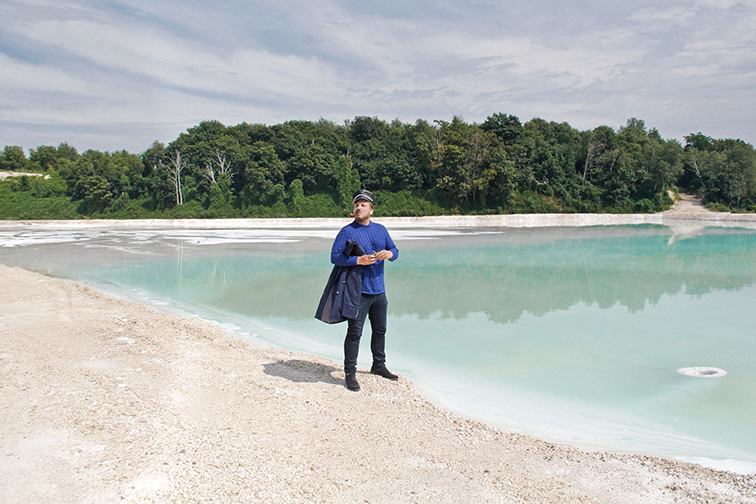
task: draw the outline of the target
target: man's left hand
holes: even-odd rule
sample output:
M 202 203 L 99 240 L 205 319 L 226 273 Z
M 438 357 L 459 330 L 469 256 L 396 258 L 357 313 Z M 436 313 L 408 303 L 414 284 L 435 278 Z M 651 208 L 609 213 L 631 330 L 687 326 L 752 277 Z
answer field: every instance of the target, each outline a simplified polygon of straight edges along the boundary
M 376 259 L 379 260 L 388 260 L 392 258 L 393 258 L 393 254 L 394 253 L 389 250 L 381 250 L 375 254 Z

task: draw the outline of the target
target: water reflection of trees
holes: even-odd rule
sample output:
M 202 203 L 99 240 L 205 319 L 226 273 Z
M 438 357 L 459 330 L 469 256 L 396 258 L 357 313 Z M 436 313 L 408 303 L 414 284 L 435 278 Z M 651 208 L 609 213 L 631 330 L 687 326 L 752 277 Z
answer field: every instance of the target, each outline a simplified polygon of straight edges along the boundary
M 409 279 L 405 277 L 395 282 L 398 286 L 391 293 L 392 315 L 415 314 L 424 319 L 435 313 L 440 313 L 442 317 L 460 319 L 474 312 L 483 312 L 493 321 L 503 323 L 515 321 L 525 312 L 535 315 L 542 315 L 554 310 L 566 309 L 578 303 L 595 304 L 602 308 L 608 308 L 618 303 L 626 307 L 632 312 L 641 310 L 648 304 L 656 304 L 664 294 L 677 294 L 684 290 L 685 294 L 703 295 L 714 289 L 735 289 L 754 284 L 754 277 L 727 277 L 692 273 L 687 275 L 621 271 L 582 271 L 575 268 L 542 268 L 538 269 L 524 268 L 468 270 L 455 267 L 454 278 L 441 280 L 433 277 Z
M 733 290 L 756 284 L 756 233 L 733 233 L 719 236 L 701 236 L 672 243 L 664 236 L 644 236 L 554 241 L 547 243 L 509 245 L 506 241 L 480 249 L 445 249 L 433 255 L 425 266 L 405 267 L 392 279 L 391 314 L 413 314 L 423 318 L 440 313 L 442 317 L 461 319 L 474 312 L 484 312 L 492 321 L 503 323 L 515 321 L 525 312 L 539 316 L 554 310 L 566 309 L 578 303 L 595 304 L 602 308 L 608 308 L 618 303 L 632 312 L 658 302 L 664 294 L 704 295 L 714 290 Z

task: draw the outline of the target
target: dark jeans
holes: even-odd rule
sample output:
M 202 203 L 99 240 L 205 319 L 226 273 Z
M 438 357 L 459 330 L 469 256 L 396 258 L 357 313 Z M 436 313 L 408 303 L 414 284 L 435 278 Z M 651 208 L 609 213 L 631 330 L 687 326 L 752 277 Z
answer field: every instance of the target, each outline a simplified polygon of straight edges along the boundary
M 387 310 L 387 301 L 385 293 L 373 295 L 363 293 L 357 319 L 348 319 L 348 329 L 344 344 L 344 352 L 345 356 L 344 367 L 346 375 L 356 373 L 356 367 L 359 350 L 359 345 L 366 317 L 369 318 L 372 331 L 371 342 L 371 348 L 374 368 L 381 368 L 385 366 L 385 341 Z

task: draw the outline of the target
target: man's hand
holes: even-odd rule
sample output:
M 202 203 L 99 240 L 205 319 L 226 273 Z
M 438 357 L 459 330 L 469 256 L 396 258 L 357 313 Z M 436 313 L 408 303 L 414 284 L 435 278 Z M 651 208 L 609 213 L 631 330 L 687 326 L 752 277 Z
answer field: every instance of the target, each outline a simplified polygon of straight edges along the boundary
M 394 253 L 389 250 L 381 250 L 375 254 L 375 258 L 378 260 L 387 260 L 393 258 L 393 254 Z

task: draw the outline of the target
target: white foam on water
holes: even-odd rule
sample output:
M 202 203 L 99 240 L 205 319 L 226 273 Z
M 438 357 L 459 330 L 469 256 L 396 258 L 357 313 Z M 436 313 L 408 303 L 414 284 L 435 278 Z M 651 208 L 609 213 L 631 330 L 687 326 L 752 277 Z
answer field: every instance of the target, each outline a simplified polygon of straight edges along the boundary
M 0 232 L 0 247 L 22 247 L 34 245 L 64 243 L 68 243 L 77 241 L 81 239 L 81 233 L 37 232 Z
M 128 254 L 141 255 L 152 255 L 152 252 L 136 248 L 130 247 L 119 246 L 100 244 L 85 244 L 83 248 L 101 248 L 113 251 L 123 252 Z
M 724 370 L 719 368 L 711 367 L 685 367 L 677 370 L 677 372 L 683 375 L 700 378 L 718 378 L 726 375 L 728 373 Z
M 206 239 L 198 238 L 193 238 L 191 239 L 186 239 L 185 242 L 191 245 L 204 246 L 220 245 L 239 244 L 275 243 L 295 243 L 301 241 L 295 239 L 273 238 L 204 238 Z
M 289 230 L 285 229 L 227 229 L 210 231 L 194 230 L 171 230 L 158 233 L 160 239 L 182 241 L 194 245 L 206 246 L 227 243 L 284 243 L 295 242 L 310 238 L 333 239 L 334 231 L 304 229 L 300 230 L 296 229 Z
M 130 253 L 137 253 L 133 248 L 119 248 L 106 242 L 118 242 L 125 241 L 134 245 L 149 244 L 164 241 L 176 241 L 195 246 L 207 246 L 237 244 L 281 243 L 293 243 L 308 239 L 332 240 L 335 235 L 334 229 L 300 228 L 295 229 L 263 228 L 228 228 L 230 229 L 196 230 L 175 229 L 157 230 L 95 230 L 13 231 L 0 232 L 0 247 L 22 247 L 34 245 L 80 242 L 89 246 L 109 247 Z M 457 230 L 400 228 L 391 230 L 395 240 L 428 240 L 463 234 L 474 236 L 488 234 L 500 234 L 502 231 L 463 231 Z M 90 243 L 94 240 L 105 243 Z

